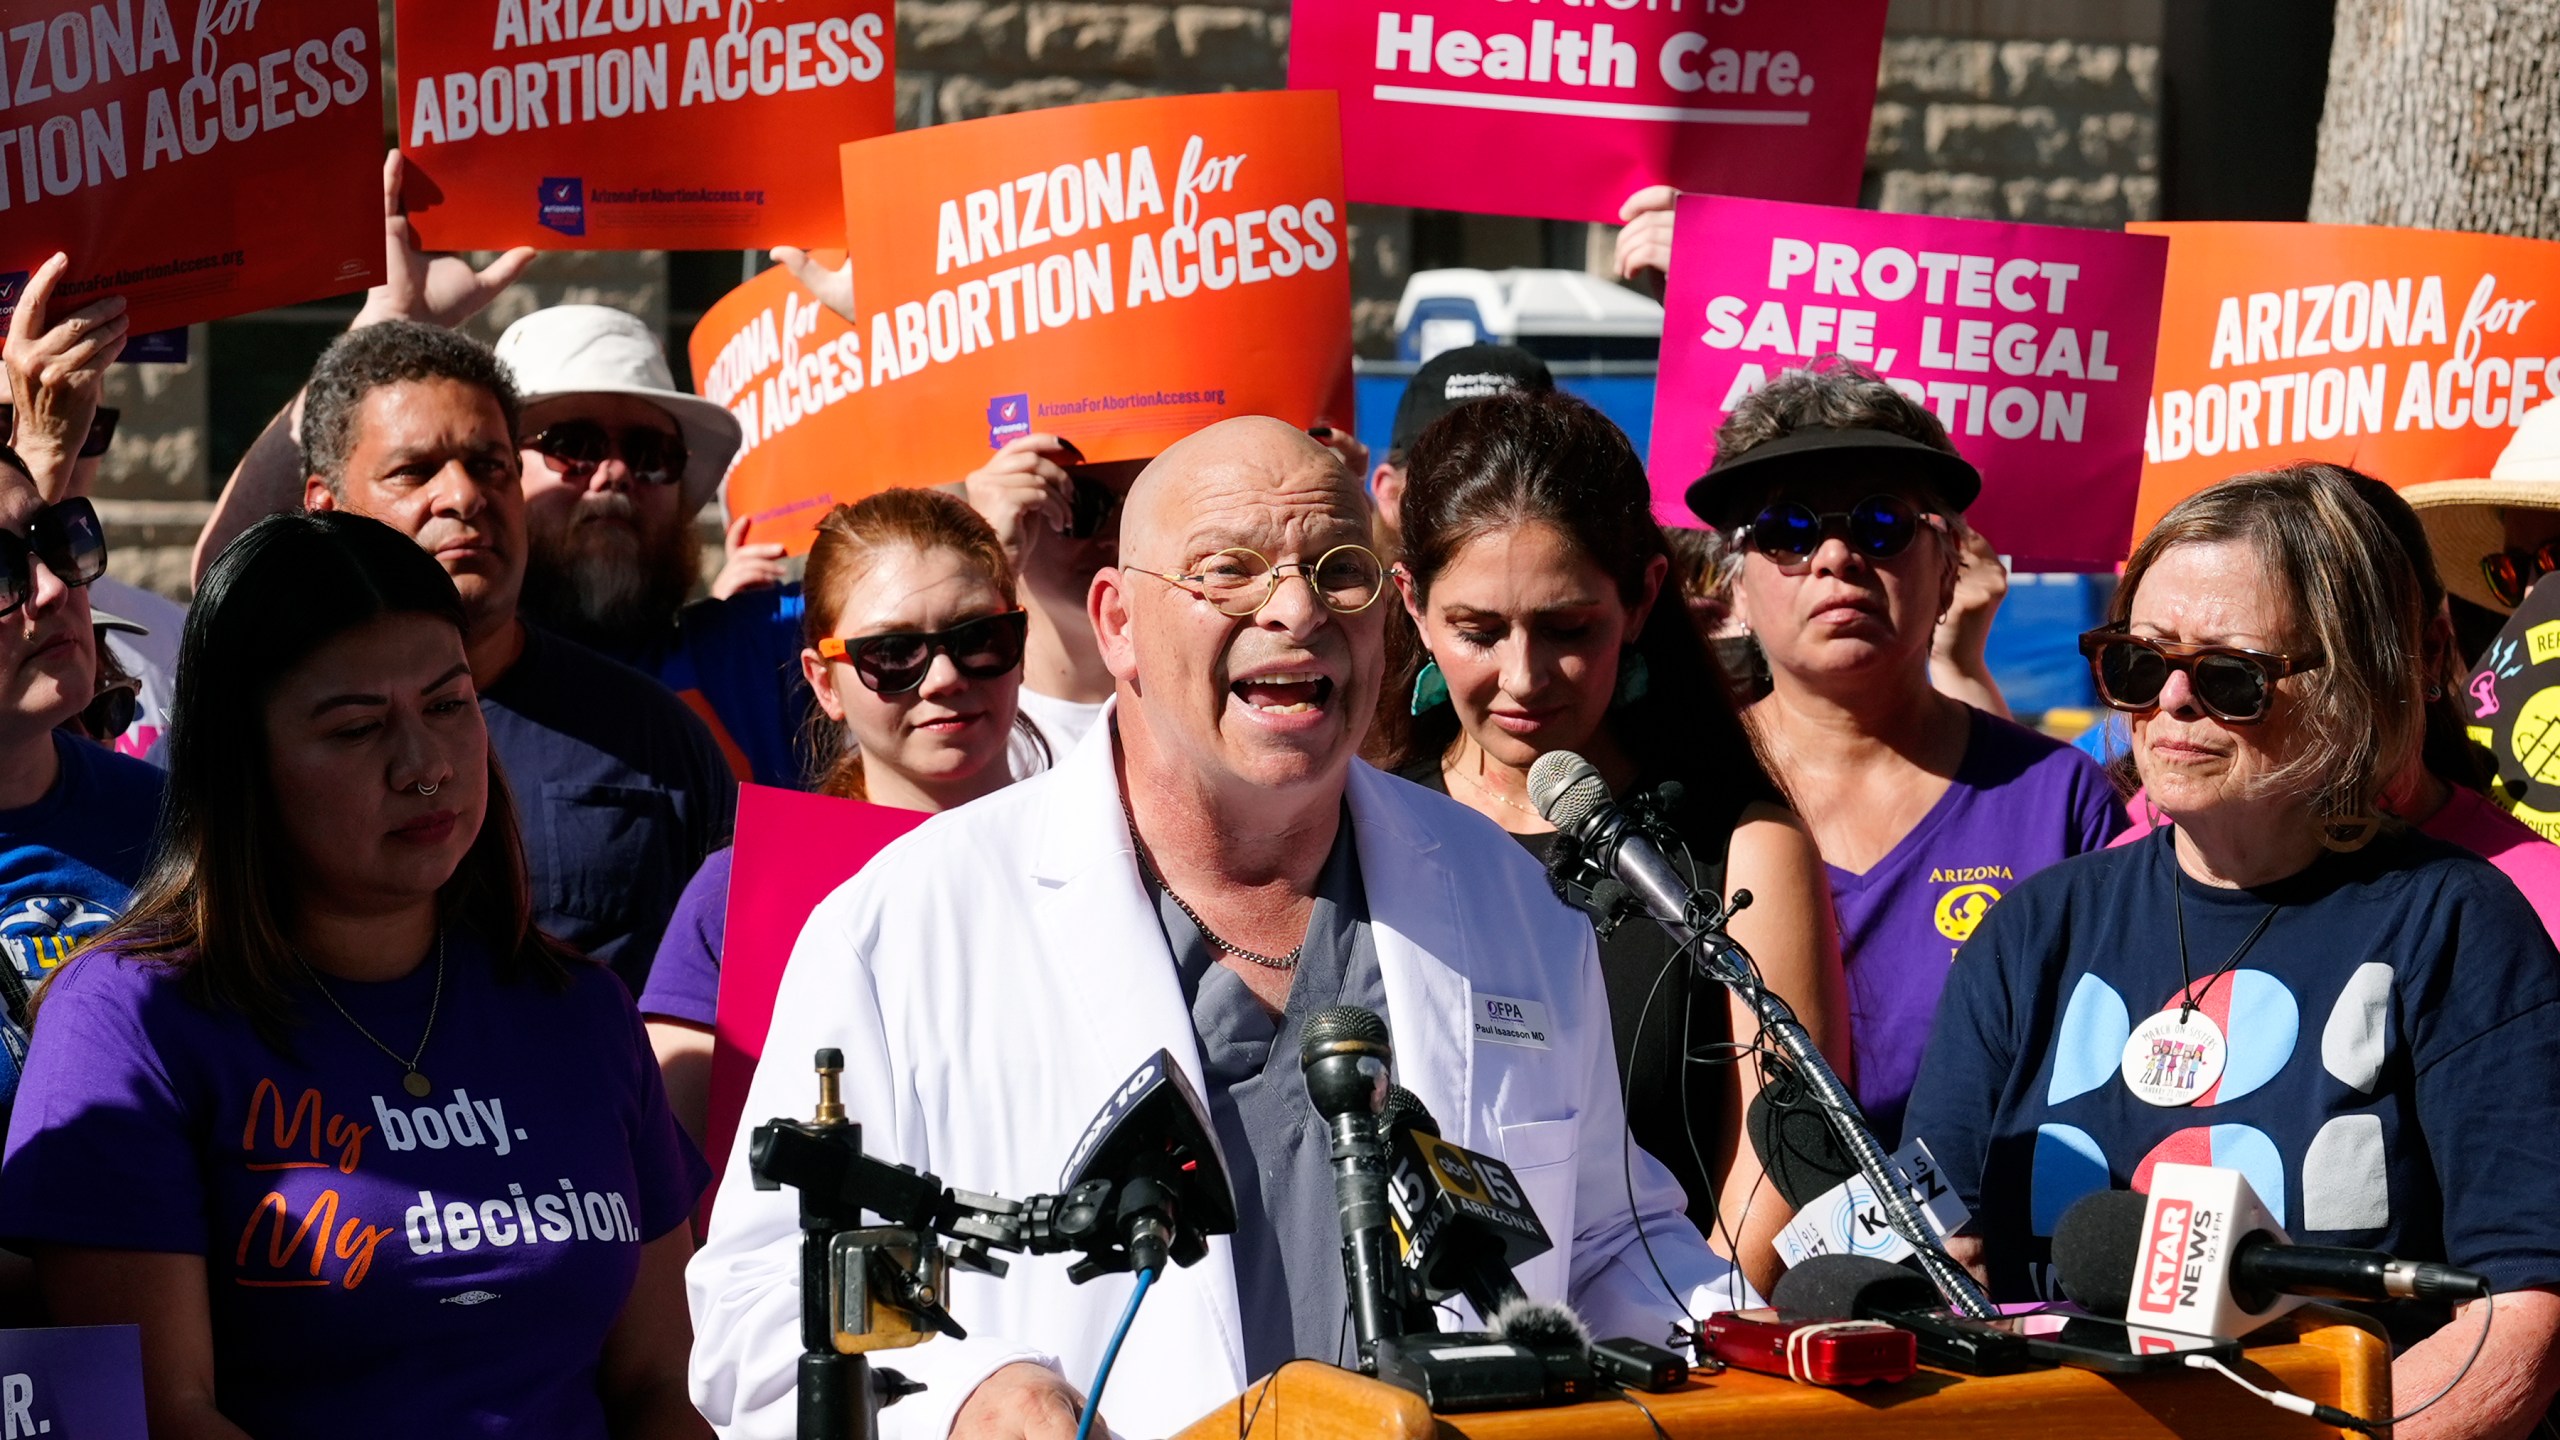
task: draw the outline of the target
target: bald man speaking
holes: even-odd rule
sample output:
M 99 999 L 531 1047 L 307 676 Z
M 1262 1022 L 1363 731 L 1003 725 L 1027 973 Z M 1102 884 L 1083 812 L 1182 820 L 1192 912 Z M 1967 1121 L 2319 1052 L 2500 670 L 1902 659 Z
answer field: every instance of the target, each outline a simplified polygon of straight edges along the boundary
M 1682 1215 L 1679 1187 L 1649 1155 L 1625 1156 L 1617 1069 L 1590 925 L 1555 901 L 1536 863 L 1481 816 L 1356 759 L 1379 692 L 1389 604 L 1359 481 L 1303 433 L 1272 419 L 1233 419 L 1163 452 L 1128 496 L 1117 567 L 1099 572 L 1088 606 L 1117 694 L 1087 740 L 1049 773 L 933 819 L 890 847 L 816 909 L 790 957 L 747 1120 L 807 1112 L 813 1051 L 843 1049 L 846 1104 L 869 1150 L 967 1189 L 1021 1196 L 1055 1189 L 1075 1141 L 1118 1084 L 1158 1048 L 1171 1051 L 1211 1110 L 1240 1222 L 1197 1266 L 1166 1271 L 1139 1312 L 1102 1407 L 1122 1436 L 1169 1435 L 1293 1357 L 1353 1363 L 1327 1136 L 1299 1073 L 1299 1036 L 1308 1017 L 1338 1003 L 1369 1007 L 1389 1022 L 1397 1080 L 1424 1099 L 1450 1140 L 1510 1163 L 1557 1246 L 1519 1273 L 1532 1298 L 1571 1303 L 1599 1332 L 1659 1339 L 1682 1314 L 1736 1304 L 1730 1271 Z M 896 1352 L 889 1363 L 930 1388 L 881 1413 L 882 1434 L 907 1440 L 1071 1440 L 1089 1380 L 1134 1282 L 1126 1274 L 1072 1286 L 1064 1257 L 1015 1258 L 1009 1278 L 955 1274 L 948 1306 L 971 1336 Z M 710 1239 L 691 1267 L 694 1400 L 725 1436 L 790 1437 L 800 1310 L 795 1196 L 752 1189 L 742 1131 L 723 1178 Z M 1542 1042 L 1485 1021 L 1505 1005 L 1547 1017 Z

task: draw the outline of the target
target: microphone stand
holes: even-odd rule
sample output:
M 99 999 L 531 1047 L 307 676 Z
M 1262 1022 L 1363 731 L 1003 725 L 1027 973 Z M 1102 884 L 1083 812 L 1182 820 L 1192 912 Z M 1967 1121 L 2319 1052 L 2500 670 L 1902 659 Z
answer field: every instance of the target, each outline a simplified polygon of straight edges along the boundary
M 2000 1313 L 1968 1273 L 1945 1252 L 1894 1175 L 1859 1106 L 1786 1001 L 1761 983 L 1745 949 L 1724 930 L 1730 915 L 1749 905 L 1749 891 L 1737 891 L 1731 909 L 1712 910 L 1713 899 L 1668 883 L 1668 877 L 1636 875 L 1624 882 L 1634 901 L 1683 948 L 1695 947 L 1697 973 L 1730 989 L 1748 1004 L 1779 1051 L 1796 1068 L 1852 1157 L 1895 1231 L 1914 1248 L 1916 1259 L 1949 1307 L 1972 1319 L 1992 1319 Z M 1644 827 L 1630 824 L 1612 809 L 1612 822 L 1578 838 L 1585 861 L 1605 876 L 1615 875 L 1614 851 L 1630 834 L 1643 835 Z

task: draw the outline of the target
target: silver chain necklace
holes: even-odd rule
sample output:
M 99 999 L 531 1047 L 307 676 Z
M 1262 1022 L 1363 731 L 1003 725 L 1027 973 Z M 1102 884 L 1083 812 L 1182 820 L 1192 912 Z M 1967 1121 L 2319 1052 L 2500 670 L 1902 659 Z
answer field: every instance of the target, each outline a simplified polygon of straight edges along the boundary
M 1193 909 L 1152 866 L 1135 826 L 1134 815 L 1124 792 L 1119 798 L 1137 861 L 1145 877 L 1163 892 L 1191 922 L 1212 948 L 1265 969 L 1289 971 L 1298 967 L 1306 943 L 1303 938 L 1298 945 L 1279 957 L 1268 956 L 1234 944 L 1217 935 Z
M 429 1014 L 416 1050 L 406 1059 L 376 1036 L 351 1014 L 330 990 L 317 971 L 296 951 L 289 950 L 320 992 L 360 1035 L 404 1067 L 403 1087 L 412 1097 L 424 1099 L 432 1093 L 432 1084 L 419 1069 L 419 1062 L 430 1039 L 440 1006 L 441 992 L 445 976 L 445 933 L 439 928 L 437 934 L 436 973 Z

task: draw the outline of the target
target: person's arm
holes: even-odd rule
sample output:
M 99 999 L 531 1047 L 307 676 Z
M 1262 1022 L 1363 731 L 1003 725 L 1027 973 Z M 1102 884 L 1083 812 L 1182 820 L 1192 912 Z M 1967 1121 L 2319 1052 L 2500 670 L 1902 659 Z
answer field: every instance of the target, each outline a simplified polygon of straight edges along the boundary
M 779 586 L 788 579 L 785 545 L 774 542 L 749 542 L 747 538 L 753 522 L 753 516 L 740 515 L 730 523 L 724 536 L 724 563 L 708 589 L 713 599 L 726 599 L 744 591 Z
M 421 249 L 401 199 L 406 165 L 399 150 L 388 152 L 384 162 L 385 282 L 370 289 L 350 331 L 397 318 L 453 328 L 477 314 L 524 273 L 539 253 L 528 247 L 513 248 L 477 270 L 458 255 L 430 255 Z M 261 434 L 226 483 L 194 551 L 191 581 L 200 583 L 205 570 L 228 543 L 262 517 L 301 510 L 305 478 L 298 438 L 303 396 L 298 392 Z
M 1790 813 L 1771 804 L 1749 806 L 1729 845 L 1726 880 L 1729 889 L 1749 889 L 1754 902 L 1732 920 L 1730 934 L 1752 956 L 1769 988 L 1788 1003 L 1845 1084 L 1855 1084 L 1846 988 L 1823 863 L 1810 838 Z M 1735 1248 L 1732 1257 L 1757 1289 L 1766 1295 L 1784 1270 L 1773 1243 L 1793 1211 L 1766 1181 L 1762 1164 L 1750 1141 L 1746 1121 L 1749 1104 L 1760 1088 L 1759 1066 L 1746 1061 L 1737 1065 L 1728 1109 L 1718 1130 L 1717 1236 Z M 1743 1000 L 1726 997 L 1733 1039 L 1747 1043 L 1758 1030 L 1758 1018 Z
M 1669 185 L 1655 185 L 1638 191 L 1621 206 L 1622 227 L 1615 243 L 1615 271 L 1621 279 L 1633 281 L 1648 273 L 1656 284 L 1666 280 L 1672 253 L 1674 212 L 1679 192 Z
M 1997 611 L 2008 591 L 2008 574 L 1997 553 L 1979 532 L 1968 531 L 1949 609 L 1939 620 L 1933 633 L 1930 665 L 1932 685 L 1941 693 L 2005 719 L 2013 716 L 1986 661 L 1987 640 Z
M 690 1227 L 680 1224 L 643 1247 L 639 1273 L 603 1348 L 597 1385 L 605 1406 L 608 1432 L 618 1440 L 700 1440 L 713 1432 L 687 1397 L 684 1374 L 693 1336 L 685 1305 L 684 1270 L 694 1251 Z
M 2445 1399 L 2392 1431 L 2396 1440 L 2515 1440 L 2532 1432 L 2560 1389 L 2560 1295 L 2545 1287 L 2496 1294 L 2490 1332 L 2475 1363 Z M 2390 1388 L 2394 1406 L 2403 1411 L 2434 1395 L 2456 1376 L 2478 1340 L 2485 1301 L 2460 1306 L 2452 1321 L 2399 1356 L 2392 1364 Z
M 202 1256 L 49 1246 L 36 1256 L 37 1275 L 55 1325 L 134 1325 L 140 1328 L 148 1431 L 157 1440 L 249 1440 L 247 1433 L 223 1418 L 215 1403 L 215 1367 L 205 1261 Z
M 39 494 L 47 504 L 82 493 L 90 467 L 80 466 L 80 455 L 100 400 L 106 368 L 122 353 L 129 326 L 124 297 L 109 296 L 51 319 L 49 315 L 54 289 L 71 262 L 59 252 L 34 271 L 11 318 L 4 346 L 8 389 L 14 409 L 14 434 L 9 443 L 29 466 Z
M 666 1016 L 646 1016 L 647 1035 L 663 1079 L 669 1106 L 684 1130 L 697 1146 L 706 1145 L 709 1083 L 715 1042 L 711 1028 Z

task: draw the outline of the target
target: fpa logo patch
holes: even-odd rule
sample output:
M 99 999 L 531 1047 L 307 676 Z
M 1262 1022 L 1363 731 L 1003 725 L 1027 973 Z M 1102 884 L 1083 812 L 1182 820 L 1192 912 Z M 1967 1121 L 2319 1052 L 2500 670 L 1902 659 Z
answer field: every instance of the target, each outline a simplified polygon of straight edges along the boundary
M 538 181 L 537 223 L 562 235 L 584 236 L 586 216 L 582 179 L 575 177 L 546 177 Z
M 0 321 L 5 321 L 11 316 L 31 277 L 31 272 L 26 269 L 0 273 Z
M 1028 393 L 994 397 L 987 403 L 990 449 L 999 449 L 1011 440 L 1031 433 Z

